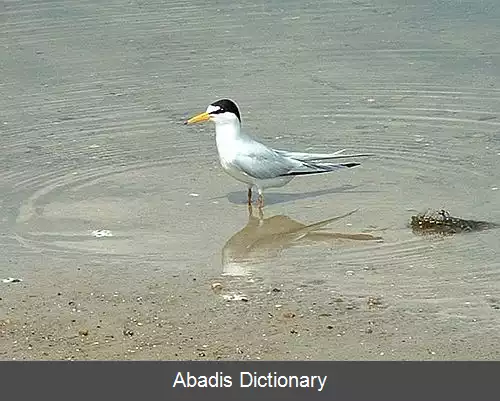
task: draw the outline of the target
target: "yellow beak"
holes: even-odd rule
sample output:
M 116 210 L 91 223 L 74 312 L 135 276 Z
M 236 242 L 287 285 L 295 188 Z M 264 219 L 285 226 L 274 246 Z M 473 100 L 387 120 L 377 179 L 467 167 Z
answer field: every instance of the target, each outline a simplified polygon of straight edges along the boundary
M 203 112 L 191 118 L 184 123 L 187 124 L 192 124 L 207 121 L 211 118 L 210 114 L 206 112 Z

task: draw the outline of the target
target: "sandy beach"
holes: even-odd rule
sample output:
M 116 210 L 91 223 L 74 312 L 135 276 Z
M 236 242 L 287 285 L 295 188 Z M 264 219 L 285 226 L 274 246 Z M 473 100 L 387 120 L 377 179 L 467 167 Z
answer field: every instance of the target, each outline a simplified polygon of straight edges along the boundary
M 416 236 L 408 226 L 411 216 L 428 209 L 445 209 L 460 217 L 500 223 L 500 9 L 494 0 L 465 3 L 453 0 L 441 4 L 428 0 L 293 1 L 189 2 L 10 0 L 0 6 L 0 111 L 0 359 L 5 360 L 215 360 L 499 360 L 500 348 L 500 229 L 439 237 Z M 349 153 L 374 153 L 356 168 L 331 174 L 297 178 L 285 187 L 267 190 L 263 222 L 246 210 L 246 187 L 225 174 L 218 163 L 213 124 L 185 126 L 183 122 L 223 96 L 236 100 L 241 108 L 243 129 L 265 143 L 279 149 L 319 152 L 347 149 Z M 358 210 L 306 236 L 295 234 L 313 224 Z

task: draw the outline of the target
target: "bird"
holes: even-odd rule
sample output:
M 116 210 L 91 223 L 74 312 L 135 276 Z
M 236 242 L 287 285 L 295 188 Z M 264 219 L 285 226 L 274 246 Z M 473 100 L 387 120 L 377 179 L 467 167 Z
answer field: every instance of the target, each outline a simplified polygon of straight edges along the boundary
M 333 153 L 310 153 L 280 150 L 269 147 L 242 131 L 241 127 L 242 123 L 240 109 L 234 100 L 227 98 L 222 98 L 208 105 L 205 112 L 200 113 L 184 122 L 185 125 L 193 124 L 210 121 L 215 123 L 216 145 L 221 166 L 227 174 L 246 185 L 248 189 L 248 206 L 252 207 L 252 188 L 256 188 L 258 193 L 257 204 L 260 210 L 264 207 L 264 190 L 268 188 L 275 188 L 284 186 L 298 176 L 326 173 L 346 168 L 352 168 L 361 164 L 357 162 L 333 163 L 326 160 L 367 156 L 373 156 L 369 154 L 344 154 L 345 149 L 340 150 Z

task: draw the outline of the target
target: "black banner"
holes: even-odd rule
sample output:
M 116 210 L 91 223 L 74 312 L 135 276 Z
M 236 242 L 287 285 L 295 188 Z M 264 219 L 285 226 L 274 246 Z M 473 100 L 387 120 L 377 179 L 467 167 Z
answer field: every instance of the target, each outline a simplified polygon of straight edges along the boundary
M 494 362 L 0 362 L 0 370 L 2 399 L 17 400 L 39 398 L 55 400 L 81 399 L 86 400 L 148 400 L 152 399 L 197 400 L 215 399 L 220 400 L 325 400 L 360 401 L 364 400 L 403 401 L 430 401 L 434 400 L 475 401 L 498 400 L 500 395 L 500 362 Z

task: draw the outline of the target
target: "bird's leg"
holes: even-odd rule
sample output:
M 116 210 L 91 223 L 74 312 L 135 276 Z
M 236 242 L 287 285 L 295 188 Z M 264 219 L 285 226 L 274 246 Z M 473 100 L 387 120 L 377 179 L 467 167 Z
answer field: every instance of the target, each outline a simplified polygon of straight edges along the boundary
M 248 189 L 248 204 L 247 202 L 249 214 L 251 217 L 253 213 L 252 210 L 252 186 L 249 186 Z
M 262 208 L 259 208 L 258 211 L 259 225 L 262 225 L 263 223 L 264 217 Z M 250 204 L 248 205 L 249 221 L 250 221 L 255 218 L 253 214 L 253 208 L 252 204 Z
M 248 210 L 249 218 L 250 220 L 253 216 L 253 209 L 252 204 L 248 204 Z
M 258 189 L 259 195 L 257 201 L 257 202 L 259 209 L 262 209 L 264 207 L 264 203 L 263 194 L 261 189 Z

